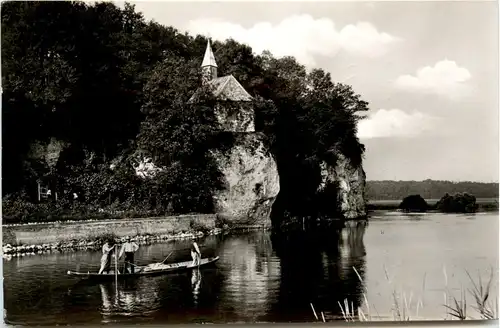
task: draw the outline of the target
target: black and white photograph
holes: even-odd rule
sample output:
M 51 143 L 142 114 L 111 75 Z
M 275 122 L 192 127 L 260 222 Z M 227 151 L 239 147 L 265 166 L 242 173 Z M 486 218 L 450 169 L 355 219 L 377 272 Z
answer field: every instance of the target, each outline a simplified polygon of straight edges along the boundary
M 1 181 L 3 318 L 6 325 L 135 325 L 265 323 L 462 322 L 498 322 L 499 267 L 499 1 L 455 1 L 1 1 L 2 177 Z

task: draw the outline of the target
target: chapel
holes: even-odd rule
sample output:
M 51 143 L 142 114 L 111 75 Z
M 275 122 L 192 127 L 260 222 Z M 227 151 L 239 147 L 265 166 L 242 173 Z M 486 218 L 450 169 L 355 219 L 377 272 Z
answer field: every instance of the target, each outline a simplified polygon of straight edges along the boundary
M 233 75 L 228 75 L 220 77 L 217 74 L 218 68 L 211 45 L 210 40 L 208 40 L 206 49 L 201 66 L 202 84 L 210 87 L 217 101 L 216 109 L 214 108 L 216 116 L 224 131 L 233 132 L 255 132 L 253 98 L 237 80 Z M 190 98 L 189 103 L 194 102 L 198 91 Z

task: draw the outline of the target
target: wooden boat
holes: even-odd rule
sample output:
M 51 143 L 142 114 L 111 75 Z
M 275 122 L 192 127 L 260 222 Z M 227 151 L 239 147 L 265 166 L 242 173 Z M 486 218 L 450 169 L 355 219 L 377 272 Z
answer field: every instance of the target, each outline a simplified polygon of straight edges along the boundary
M 136 266 L 134 274 L 128 273 L 118 273 L 116 276 L 119 279 L 158 275 L 173 273 L 199 268 L 205 267 L 218 261 L 219 257 L 215 257 L 201 259 L 200 264 L 192 266 L 192 261 L 187 261 L 167 264 L 161 263 L 155 263 L 143 266 Z M 67 275 L 82 277 L 80 278 L 99 279 L 105 279 L 103 280 L 115 279 L 115 274 L 113 271 L 104 274 L 100 274 L 95 272 L 85 272 L 67 271 Z

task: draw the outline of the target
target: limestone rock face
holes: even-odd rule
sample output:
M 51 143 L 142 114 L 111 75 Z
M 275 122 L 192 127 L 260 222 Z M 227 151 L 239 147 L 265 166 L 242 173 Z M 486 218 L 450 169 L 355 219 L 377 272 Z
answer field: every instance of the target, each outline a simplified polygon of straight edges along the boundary
M 263 142 L 263 134 L 256 132 L 242 134 L 237 137 L 234 147 L 227 153 L 213 152 L 216 162 L 226 181 L 226 188 L 214 195 L 215 210 L 219 217 L 233 224 L 244 225 L 260 225 L 268 227 L 271 225 L 270 215 L 272 206 L 279 192 L 279 179 L 277 165 L 273 157 L 266 148 Z
M 334 183 L 338 185 L 337 201 L 339 205 L 342 216 L 347 219 L 352 219 L 361 218 L 366 216 L 366 204 L 364 194 L 366 182 L 366 176 L 364 171 L 362 165 L 353 165 L 353 163 L 341 153 L 337 153 L 338 160 L 334 166 L 330 165 L 325 162 L 321 162 L 321 175 L 322 179 L 318 191 L 322 191 L 330 184 Z
M 45 161 L 49 167 L 53 168 L 56 165 L 63 150 L 69 146 L 69 144 L 51 137 L 50 142 L 46 143 L 34 142 L 30 147 L 30 151 L 29 155 L 31 158 L 40 160 L 41 159 Z
M 224 131 L 229 131 L 238 133 L 243 132 L 255 132 L 253 103 L 249 102 L 234 102 L 227 104 L 218 104 L 215 109 L 215 114 L 218 121 Z

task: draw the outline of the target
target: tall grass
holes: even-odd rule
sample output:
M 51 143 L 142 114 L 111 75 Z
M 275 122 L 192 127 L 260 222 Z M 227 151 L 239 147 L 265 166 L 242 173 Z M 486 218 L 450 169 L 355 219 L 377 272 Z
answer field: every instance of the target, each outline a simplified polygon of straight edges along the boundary
M 476 284 L 469 273 L 468 271 L 467 274 L 474 288 L 471 291 L 469 288 L 469 291 L 473 297 L 477 305 L 473 307 L 480 313 L 482 319 L 489 320 L 498 319 L 498 296 L 494 302 L 494 307 L 491 303 L 489 298 L 490 294 L 491 285 L 493 280 L 493 273 L 494 271 L 492 267 L 490 274 L 490 278 L 487 284 L 483 289 L 483 287 L 480 275 L 478 284 Z
M 484 286 L 480 274 L 477 283 L 466 269 L 472 288 L 466 289 L 461 285 L 459 298 L 456 298 L 450 291 L 448 287 L 448 278 L 445 267 L 443 267 L 443 272 L 445 288 L 443 294 L 445 315 L 444 320 L 452 319 L 459 320 L 493 320 L 498 319 L 498 296 L 492 303 L 491 296 L 491 290 L 494 278 L 494 271 L 492 267 L 489 279 Z M 392 321 L 410 321 L 419 320 L 419 312 L 424 306 L 424 302 L 423 297 L 425 292 L 426 280 L 426 274 L 424 274 L 421 294 L 415 300 L 413 290 L 408 294 L 404 292 L 398 292 L 394 289 L 392 280 L 387 270 L 384 265 L 384 270 L 386 281 L 393 290 L 391 295 L 392 301 Z M 355 303 L 346 299 L 338 304 L 344 320 L 348 322 L 359 321 L 366 321 L 383 320 L 373 304 L 371 306 L 367 297 L 366 287 L 363 280 L 354 266 L 353 269 L 365 289 L 362 294 L 363 300 L 357 309 L 353 308 Z M 480 314 L 479 318 L 472 317 L 467 313 L 470 306 Z M 471 295 L 473 300 L 472 304 L 468 303 L 467 294 Z M 311 304 L 316 320 L 319 320 L 313 305 Z M 323 322 L 325 322 L 324 312 L 321 312 Z M 372 316 L 372 310 L 376 312 L 376 316 Z M 417 309 L 412 313 L 413 308 Z

